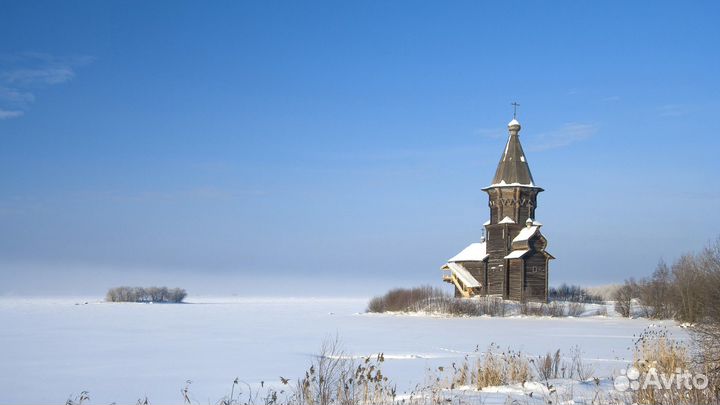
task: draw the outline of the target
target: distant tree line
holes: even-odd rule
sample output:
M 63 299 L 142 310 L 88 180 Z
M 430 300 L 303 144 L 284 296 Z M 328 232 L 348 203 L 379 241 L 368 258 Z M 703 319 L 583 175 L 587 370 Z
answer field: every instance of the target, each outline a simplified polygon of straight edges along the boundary
M 186 290 L 179 288 L 155 287 L 129 287 L 124 286 L 112 288 L 108 291 L 106 297 L 106 301 L 113 302 L 146 302 L 169 303 L 179 303 L 183 301 L 187 295 Z
M 633 301 L 638 304 L 642 316 L 661 319 L 674 319 L 682 322 L 697 323 L 711 322 L 720 324 L 720 238 L 698 253 L 686 254 L 670 265 L 661 260 L 652 275 L 639 280 L 629 279 L 619 288 L 615 292 L 613 297 L 617 311 L 624 316 L 632 316 Z
M 598 294 L 594 294 L 587 290 L 587 289 L 577 285 L 569 285 L 564 283 L 557 287 L 550 287 L 548 291 L 548 297 L 550 301 L 564 301 L 584 303 L 603 303 L 604 301 L 603 297 Z

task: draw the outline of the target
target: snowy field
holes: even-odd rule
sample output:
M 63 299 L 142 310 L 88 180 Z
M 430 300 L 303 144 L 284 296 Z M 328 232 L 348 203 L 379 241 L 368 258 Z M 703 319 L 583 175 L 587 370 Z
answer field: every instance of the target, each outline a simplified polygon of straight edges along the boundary
M 582 349 L 584 359 L 594 365 L 598 377 L 609 376 L 623 368 L 631 357 L 634 337 L 647 328 L 666 327 L 677 339 L 687 339 L 687 334 L 673 323 L 611 317 L 558 318 L 446 318 L 442 317 L 363 314 L 367 299 L 289 298 L 193 298 L 186 304 L 151 304 L 105 303 L 95 299 L 33 299 L 0 298 L 0 404 L 58 404 L 83 390 L 90 391 L 91 404 L 134 404 L 138 398 L 147 396 L 152 404 L 181 403 L 180 389 L 191 379 L 190 395 L 200 403 L 215 403 L 228 393 L 235 378 L 254 384 L 261 382 L 278 383 L 280 376 L 293 379 L 300 377 L 326 337 L 338 334 L 347 353 L 359 356 L 385 352 L 384 373 L 404 391 L 426 380 L 427 369 L 459 362 L 478 347 L 483 351 L 492 343 L 536 356 L 559 349 L 566 354 L 576 345 Z

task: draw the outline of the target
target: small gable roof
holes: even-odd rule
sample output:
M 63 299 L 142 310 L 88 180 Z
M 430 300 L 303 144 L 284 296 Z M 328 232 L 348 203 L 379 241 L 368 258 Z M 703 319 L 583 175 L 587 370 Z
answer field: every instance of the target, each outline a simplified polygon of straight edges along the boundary
M 540 226 L 536 226 L 532 226 L 526 227 L 522 229 L 518 235 L 512 240 L 513 243 L 518 242 L 523 242 L 528 240 L 534 236 L 537 232 Z
M 504 259 L 518 259 L 522 258 L 527 254 L 533 250 L 527 249 L 520 249 L 518 250 L 514 250 L 504 257 Z M 551 259 L 555 259 L 555 257 L 543 249 L 542 251 L 537 251 L 537 252 L 542 254 Z
M 508 216 L 507 216 L 502 219 L 502 220 L 497 223 L 502 224 L 515 224 L 515 221 L 511 218 Z
M 516 259 L 521 258 L 531 250 L 528 249 L 525 249 L 521 250 L 516 250 L 511 252 L 511 253 L 504 257 L 504 259 Z

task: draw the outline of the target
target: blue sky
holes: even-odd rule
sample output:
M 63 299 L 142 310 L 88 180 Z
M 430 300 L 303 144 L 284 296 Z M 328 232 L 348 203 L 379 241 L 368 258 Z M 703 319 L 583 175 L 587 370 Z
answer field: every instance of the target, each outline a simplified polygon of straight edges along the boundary
M 649 273 L 660 258 L 670 261 L 720 235 L 719 161 L 720 59 L 718 49 L 720 5 L 716 2 L 237 2 L 61 2 L 7 1 L 0 3 L 0 234 L 0 292 L 97 293 L 114 284 L 182 284 L 192 292 L 320 294 L 340 285 L 349 294 L 377 293 L 393 286 L 439 283 L 441 263 L 477 238 L 488 215 L 487 196 L 480 190 L 490 182 L 504 146 L 512 101 L 520 102 L 521 138 L 536 182 L 547 190 L 539 196 L 538 216 L 552 252 L 551 283 L 605 284 Z

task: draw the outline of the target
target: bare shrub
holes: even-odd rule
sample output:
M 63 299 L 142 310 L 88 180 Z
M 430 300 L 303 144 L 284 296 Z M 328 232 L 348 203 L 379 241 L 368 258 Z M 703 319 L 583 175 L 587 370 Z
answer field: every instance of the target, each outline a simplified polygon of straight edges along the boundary
M 119 293 L 117 288 L 112 288 L 107 292 L 106 297 L 106 301 L 111 302 L 119 302 L 120 300 Z
M 547 316 L 556 317 L 561 317 L 565 315 L 565 312 L 564 307 L 561 303 L 555 302 L 551 302 L 551 303 L 545 306 L 545 313 Z
M 545 311 L 544 306 L 546 304 L 536 302 L 522 301 L 519 307 L 520 314 L 530 316 L 543 316 Z
M 584 304 L 582 303 L 575 302 L 571 302 L 568 304 L 568 308 L 567 315 L 572 317 L 576 317 L 582 315 L 585 311 L 586 309 Z
M 694 344 L 694 356 L 693 361 L 695 365 L 707 375 L 709 382 L 709 388 L 713 393 L 714 398 L 720 402 L 720 325 L 714 323 L 699 324 L 691 329 L 691 334 Z
M 571 372 L 570 370 L 571 377 L 574 376 L 581 381 L 585 381 L 591 378 L 596 370 L 589 363 L 585 363 L 582 357 L 582 353 L 578 345 L 571 349 Z
M 185 289 L 179 288 L 174 288 L 169 290 L 168 289 L 167 297 L 165 302 L 179 303 L 183 302 L 186 297 L 187 297 L 187 293 Z
M 711 389 L 716 399 L 720 399 L 720 294 L 716 293 L 720 290 L 720 237 L 702 252 L 698 259 L 699 264 L 704 271 L 704 300 L 705 307 L 702 322 L 695 325 L 691 328 L 691 335 L 695 344 L 695 363 L 704 370 L 709 379 Z
M 453 297 L 438 288 L 425 286 L 409 289 L 394 289 L 382 296 L 372 298 L 368 303 L 367 312 L 419 312 L 452 315 L 457 316 L 480 316 L 484 315 L 495 316 L 506 316 L 508 309 L 508 304 L 499 297 L 491 297 L 459 298 Z
M 480 304 L 474 300 L 462 299 L 447 297 L 446 298 L 436 299 L 423 309 L 424 312 L 437 313 L 459 316 L 478 316 L 485 315 L 485 312 Z
M 418 311 L 428 306 L 433 299 L 442 299 L 449 298 L 449 295 L 439 288 L 428 286 L 421 286 L 409 289 L 399 288 L 393 289 L 380 297 L 375 297 L 371 299 L 367 309 L 368 312 L 390 312 L 388 311 L 399 312 Z
M 483 313 L 487 315 L 493 316 L 497 316 L 502 317 L 507 315 L 508 309 L 508 305 L 502 298 L 498 297 L 488 296 L 489 297 L 484 297 L 475 300 L 480 307 Z
M 374 297 L 370 299 L 366 312 L 379 313 L 385 312 L 385 304 L 383 298 L 384 297 Z
M 607 308 L 606 306 L 600 306 L 596 311 L 595 315 L 598 316 L 606 316 L 608 315 Z

